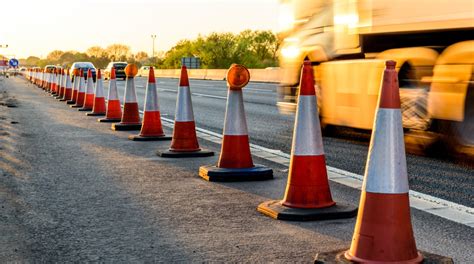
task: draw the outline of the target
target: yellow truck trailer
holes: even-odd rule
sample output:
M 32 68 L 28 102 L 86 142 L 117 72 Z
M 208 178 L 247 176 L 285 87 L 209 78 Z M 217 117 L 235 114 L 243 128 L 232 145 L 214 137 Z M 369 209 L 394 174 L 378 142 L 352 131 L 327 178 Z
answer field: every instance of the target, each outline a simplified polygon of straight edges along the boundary
M 370 130 L 372 126 L 384 63 L 387 59 L 396 60 L 400 87 L 404 128 L 412 134 L 422 133 L 423 137 L 443 141 L 453 148 L 471 151 L 474 144 L 474 7 L 472 0 L 322 0 L 318 1 L 304 0 L 281 0 L 279 37 L 282 43 L 280 50 L 281 83 L 278 92 L 278 106 L 281 111 L 290 112 L 294 110 L 298 88 L 300 68 L 305 59 L 310 60 L 314 66 L 322 127 L 340 126 Z

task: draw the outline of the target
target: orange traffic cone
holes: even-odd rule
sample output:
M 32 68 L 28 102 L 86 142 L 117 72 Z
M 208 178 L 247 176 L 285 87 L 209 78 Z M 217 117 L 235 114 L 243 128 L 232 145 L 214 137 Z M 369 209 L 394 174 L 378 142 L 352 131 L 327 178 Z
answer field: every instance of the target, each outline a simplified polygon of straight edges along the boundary
M 130 135 L 129 138 L 130 140 L 139 141 L 150 141 L 169 140 L 172 138 L 165 135 L 163 131 L 157 93 L 154 72 L 153 67 L 150 67 L 149 73 L 148 84 L 147 84 L 145 101 L 143 119 L 141 130 L 139 135 Z
M 116 82 L 115 68 L 112 67 L 109 80 L 109 84 L 107 104 L 106 117 L 104 118 L 98 119 L 99 122 L 119 122 L 121 121 L 122 111 L 117 89 Z
M 101 75 L 101 71 L 102 70 L 98 69 L 96 80 L 95 90 L 94 95 L 94 99 L 92 112 L 85 115 L 90 116 L 101 116 L 105 115 L 106 111 L 105 100 L 104 96 L 103 83 Z
M 244 181 L 273 179 L 273 170 L 261 165 L 254 165 L 251 156 L 243 99 L 242 88 L 249 82 L 250 74 L 248 70 L 242 65 L 232 64 L 227 73 L 227 84 L 229 88 L 227 101 L 222 144 L 220 156 L 217 166 L 201 166 L 199 170 L 199 176 L 209 181 Z
M 61 72 L 60 75 L 61 76 L 60 80 L 59 91 L 56 97 L 56 99 L 60 100 L 61 99 L 63 98 L 65 89 L 65 71 L 66 70 L 62 69 L 59 71 Z
M 126 82 L 124 100 L 124 108 L 121 120 L 121 122 L 119 123 L 112 124 L 112 130 L 123 131 L 140 130 L 142 125 L 140 121 L 139 110 L 135 88 L 134 78 L 139 70 L 135 64 L 128 64 L 125 69 L 126 77 L 127 75 Z
M 71 82 L 69 69 L 67 69 L 67 70 L 65 73 L 65 79 L 64 90 L 64 94 L 61 100 L 59 101 L 66 101 L 71 99 L 72 97 L 72 86 Z
M 43 90 L 46 91 L 48 86 L 49 86 L 50 76 L 49 70 L 47 69 L 45 69 L 44 71 L 45 75 L 44 73 L 44 77 L 41 87 L 42 85 Z
M 56 69 L 53 69 L 51 73 L 50 85 L 49 86 L 47 90 L 48 93 L 50 93 L 54 92 L 56 84 Z
M 379 99 L 379 106 L 374 123 L 360 202 L 360 210 L 358 215 L 351 247 L 345 254 L 346 258 L 352 261 L 367 263 L 420 263 L 423 259 L 422 255 L 417 251 L 411 223 L 409 200 L 409 191 L 405 152 L 404 137 L 402 125 L 398 81 L 394 61 L 387 61 L 384 73 L 382 87 Z
M 75 104 L 78 93 L 80 80 L 80 70 L 78 69 L 74 69 L 73 74 L 74 78 L 72 80 L 72 92 L 71 99 L 67 101 L 67 104 Z
M 175 120 L 173 134 L 171 145 L 168 151 L 158 152 L 157 154 L 163 157 L 202 157 L 213 156 L 214 152 L 200 149 L 196 134 L 194 117 L 188 77 L 186 66 L 182 65 L 178 91 L 176 106 Z
M 77 102 L 73 105 L 69 107 L 74 108 L 79 108 L 83 107 L 85 99 L 85 89 L 84 73 L 82 69 L 81 69 L 79 74 L 80 75 L 75 78 L 75 82 L 77 78 L 78 82 L 78 88 L 76 98 L 75 96 L 74 101 Z
M 309 61 L 305 61 L 301 73 L 301 83 L 299 91 L 297 114 L 296 114 L 291 156 L 287 187 L 283 200 L 271 201 L 264 202 L 258 206 L 257 210 L 264 214 L 276 219 L 287 220 L 301 220 L 299 221 L 334 219 L 354 217 L 357 212 L 357 207 L 339 203 L 335 203 L 332 198 L 327 175 L 325 158 L 322 139 L 321 130 L 318 113 L 313 69 Z
M 94 101 L 94 84 L 93 80 L 92 73 L 91 69 L 88 69 L 87 75 L 86 86 L 85 92 L 84 103 L 82 108 L 78 109 L 78 111 L 91 111 L 93 107 Z

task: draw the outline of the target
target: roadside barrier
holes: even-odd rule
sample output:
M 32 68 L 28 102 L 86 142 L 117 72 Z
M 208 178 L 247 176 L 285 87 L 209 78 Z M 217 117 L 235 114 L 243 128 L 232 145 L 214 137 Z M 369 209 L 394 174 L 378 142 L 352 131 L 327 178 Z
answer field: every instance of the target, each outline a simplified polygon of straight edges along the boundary
M 106 111 L 105 101 L 104 94 L 103 86 L 103 82 L 100 69 L 98 69 L 96 77 L 96 81 L 94 95 L 92 112 L 88 113 L 85 114 L 88 116 L 101 116 L 105 115 Z
M 120 122 L 121 120 L 122 112 L 120 100 L 118 94 L 116 82 L 116 79 L 115 68 L 112 67 L 109 80 L 108 97 L 107 102 L 106 117 L 104 118 L 98 119 L 98 122 Z
M 173 131 L 173 135 L 170 148 L 166 151 L 158 151 L 157 154 L 162 157 L 178 158 L 183 157 L 204 157 L 213 156 L 214 152 L 201 149 L 199 145 L 196 133 L 195 123 L 191 95 L 187 70 L 186 66 L 183 65 L 181 69 L 176 105 L 175 121 Z
M 77 76 L 75 77 L 75 81 L 78 81 L 78 87 L 77 94 L 74 100 L 76 103 L 73 105 L 69 107 L 74 108 L 79 108 L 83 107 L 84 103 L 85 95 L 85 90 L 84 73 L 82 69 L 77 71 L 79 71 L 79 76 Z
M 72 95 L 72 88 L 70 76 L 70 72 L 68 68 L 65 73 L 65 85 L 63 98 L 59 101 L 66 101 L 71 99 Z
M 120 123 L 116 123 L 112 124 L 112 130 L 125 131 L 140 130 L 142 125 L 140 121 L 139 110 L 135 88 L 134 78 L 136 75 L 138 70 L 136 64 L 128 64 L 125 69 L 126 76 L 126 81 L 124 99 L 124 105 L 122 117 Z
M 209 166 L 201 166 L 199 170 L 199 175 L 206 180 L 211 181 L 244 181 L 273 179 L 273 170 L 261 165 L 254 165 L 251 157 L 250 148 L 244 109 L 242 89 L 250 80 L 250 72 L 242 65 L 233 64 L 228 70 L 227 75 L 228 94 L 221 151 L 217 166 L 207 165 Z
M 440 263 L 454 263 L 451 258 L 424 252 L 423 255 L 417 250 L 411 222 L 409 199 L 409 189 L 402 119 L 397 73 L 395 69 L 396 61 L 386 61 L 382 84 L 379 96 L 378 105 L 371 138 L 361 194 L 358 213 L 350 249 L 346 251 L 336 251 L 316 254 L 315 263 Z
M 75 104 L 79 89 L 80 77 L 80 70 L 76 69 L 73 70 L 73 75 L 74 77 L 72 81 L 73 83 L 72 97 L 71 98 L 68 102 L 67 100 L 67 104 Z
M 87 76 L 85 94 L 84 103 L 82 108 L 78 109 L 78 111 L 91 111 L 93 107 L 94 101 L 94 88 L 93 77 L 91 69 L 88 69 Z
M 310 61 L 305 61 L 302 68 L 300 90 L 294 128 L 292 148 L 287 187 L 283 200 L 271 201 L 264 202 L 258 206 L 257 210 L 262 213 L 276 219 L 285 220 L 299 220 L 301 221 L 334 219 L 354 217 L 358 211 L 356 207 L 341 203 L 335 203 L 332 199 L 326 167 L 325 156 L 323 146 L 320 123 L 318 113 L 313 70 Z
M 158 96 L 156 88 L 156 82 L 153 67 L 150 67 L 147 86 L 146 88 L 145 97 L 144 107 L 143 120 L 141 128 L 139 135 L 130 135 L 128 138 L 135 141 L 152 141 L 169 140 L 172 138 L 165 135 L 163 131 L 161 120 L 161 116 L 159 108 Z

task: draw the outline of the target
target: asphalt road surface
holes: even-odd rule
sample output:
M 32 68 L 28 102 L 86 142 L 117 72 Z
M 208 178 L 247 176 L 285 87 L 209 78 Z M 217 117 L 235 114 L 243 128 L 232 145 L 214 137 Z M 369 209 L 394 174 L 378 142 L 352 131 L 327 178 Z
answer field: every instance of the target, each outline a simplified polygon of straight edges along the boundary
M 256 212 L 256 206 L 262 201 L 281 198 L 286 184 L 286 168 L 272 162 L 255 158 L 258 163 L 274 168 L 276 179 L 262 182 L 230 183 L 209 183 L 197 176 L 198 166 L 205 164 L 215 164 L 217 157 L 180 160 L 173 160 L 156 157 L 155 150 L 168 148 L 170 142 L 132 142 L 126 137 L 134 132 L 115 132 L 110 129 L 110 124 L 103 124 L 67 106 L 20 78 L 11 78 L 0 82 L 0 262 L 241 262 L 259 263 L 264 262 L 289 263 L 311 262 L 316 253 L 348 248 L 356 219 L 300 223 L 273 220 Z M 418 249 L 453 257 L 456 263 L 473 263 L 474 233 L 473 229 L 412 208 L 412 219 Z M 271 101 L 272 92 L 247 91 L 245 95 L 248 101 L 246 106 L 249 116 L 250 132 L 254 142 L 286 150 L 291 132 L 292 118 L 278 115 Z M 220 131 L 224 99 L 194 95 L 194 101 L 197 120 L 201 127 Z M 335 200 L 357 205 L 360 194 L 358 190 L 331 182 L 331 190 Z M 221 82 L 193 82 L 193 92 L 216 96 L 225 96 Z M 350 156 L 350 143 L 326 138 L 327 153 L 332 151 L 331 140 L 342 146 L 330 155 Z M 170 115 L 173 111 L 175 93 L 160 91 L 162 110 Z M 220 145 L 200 139 L 201 146 L 218 152 Z M 160 80 L 160 88 L 175 89 L 176 80 Z M 264 84 L 252 84 L 249 88 L 266 89 Z M 200 89 L 197 84 L 207 85 Z
M 407 154 L 407 161 L 410 185 L 411 189 L 437 197 L 468 206 L 474 208 L 474 165 L 454 160 L 426 157 Z M 266 83 L 249 83 L 244 89 L 244 99 L 250 138 L 252 143 L 260 145 L 270 149 L 280 150 L 286 153 L 290 153 L 294 121 L 294 116 L 280 114 L 276 106 L 276 84 Z M 218 133 L 222 133 L 227 91 L 225 81 L 190 80 L 193 104 L 197 126 Z M 353 133 L 343 134 L 332 137 L 324 137 L 324 147 L 328 165 L 355 173 L 363 175 L 369 144 L 369 137 Z M 175 110 L 178 83 L 178 79 L 157 78 L 160 109 L 164 117 L 173 119 Z M 146 78 L 137 77 L 135 82 L 139 104 L 142 110 L 145 94 Z M 119 93 L 122 101 L 124 92 L 125 81 L 118 81 Z M 103 87 L 108 88 L 108 81 Z

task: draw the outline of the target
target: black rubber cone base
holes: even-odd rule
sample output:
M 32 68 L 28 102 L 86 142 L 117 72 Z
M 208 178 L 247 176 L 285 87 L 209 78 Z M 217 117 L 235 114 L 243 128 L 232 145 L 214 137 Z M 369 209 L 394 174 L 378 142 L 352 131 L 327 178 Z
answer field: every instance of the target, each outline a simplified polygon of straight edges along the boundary
M 81 108 L 84 106 L 80 105 L 72 105 L 69 107 L 74 108 Z
M 97 120 L 98 122 L 111 123 L 115 122 L 119 122 L 122 120 L 119 118 L 116 119 L 112 118 L 101 118 Z
M 81 108 L 79 109 L 77 110 L 79 111 L 92 111 L 92 108 Z
M 197 157 L 207 157 L 214 156 L 214 152 L 203 149 L 201 149 L 197 151 L 181 151 L 183 152 L 177 151 L 172 151 L 168 150 L 164 151 L 157 151 L 157 155 L 162 157 L 171 158 L 178 158 Z
M 159 136 L 147 136 L 135 135 L 131 135 L 127 138 L 133 141 L 161 141 L 170 140 L 173 138 L 170 136 L 165 136 L 167 135 Z
M 64 99 L 62 98 L 58 101 L 67 101 L 67 99 Z
M 114 123 L 116 124 L 112 124 L 111 129 L 115 131 L 132 131 L 141 130 L 141 123 L 139 124 L 130 124 L 118 123 Z
M 253 168 L 234 168 L 230 169 L 228 168 L 219 168 L 213 165 L 203 166 L 199 167 L 199 176 L 208 181 L 223 182 L 253 181 L 256 181 L 273 179 L 273 171 L 269 168 L 262 165 L 255 164 Z
M 345 264 L 354 263 L 347 259 L 344 254 L 348 249 L 344 250 L 337 250 L 329 252 L 322 253 L 318 253 L 315 257 L 314 262 L 316 264 L 324 264 L 322 263 L 331 264 Z M 426 252 L 420 251 L 423 258 L 422 264 L 453 264 L 454 262 L 452 258 Z
M 266 215 L 278 220 L 303 221 L 310 221 L 325 220 L 336 219 L 351 218 L 356 216 L 357 212 L 357 207 L 350 205 L 341 203 L 337 203 L 331 207 L 312 209 L 291 208 L 291 207 L 284 206 L 281 204 L 281 200 L 274 200 L 272 201 L 268 201 L 260 204 L 257 208 L 258 211 Z
M 99 113 L 89 112 L 91 113 L 86 113 L 86 116 L 105 116 L 105 113 Z
M 68 100 L 66 103 L 69 105 L 72 105 L 76 103 L 76 102 L 72 100 Z

